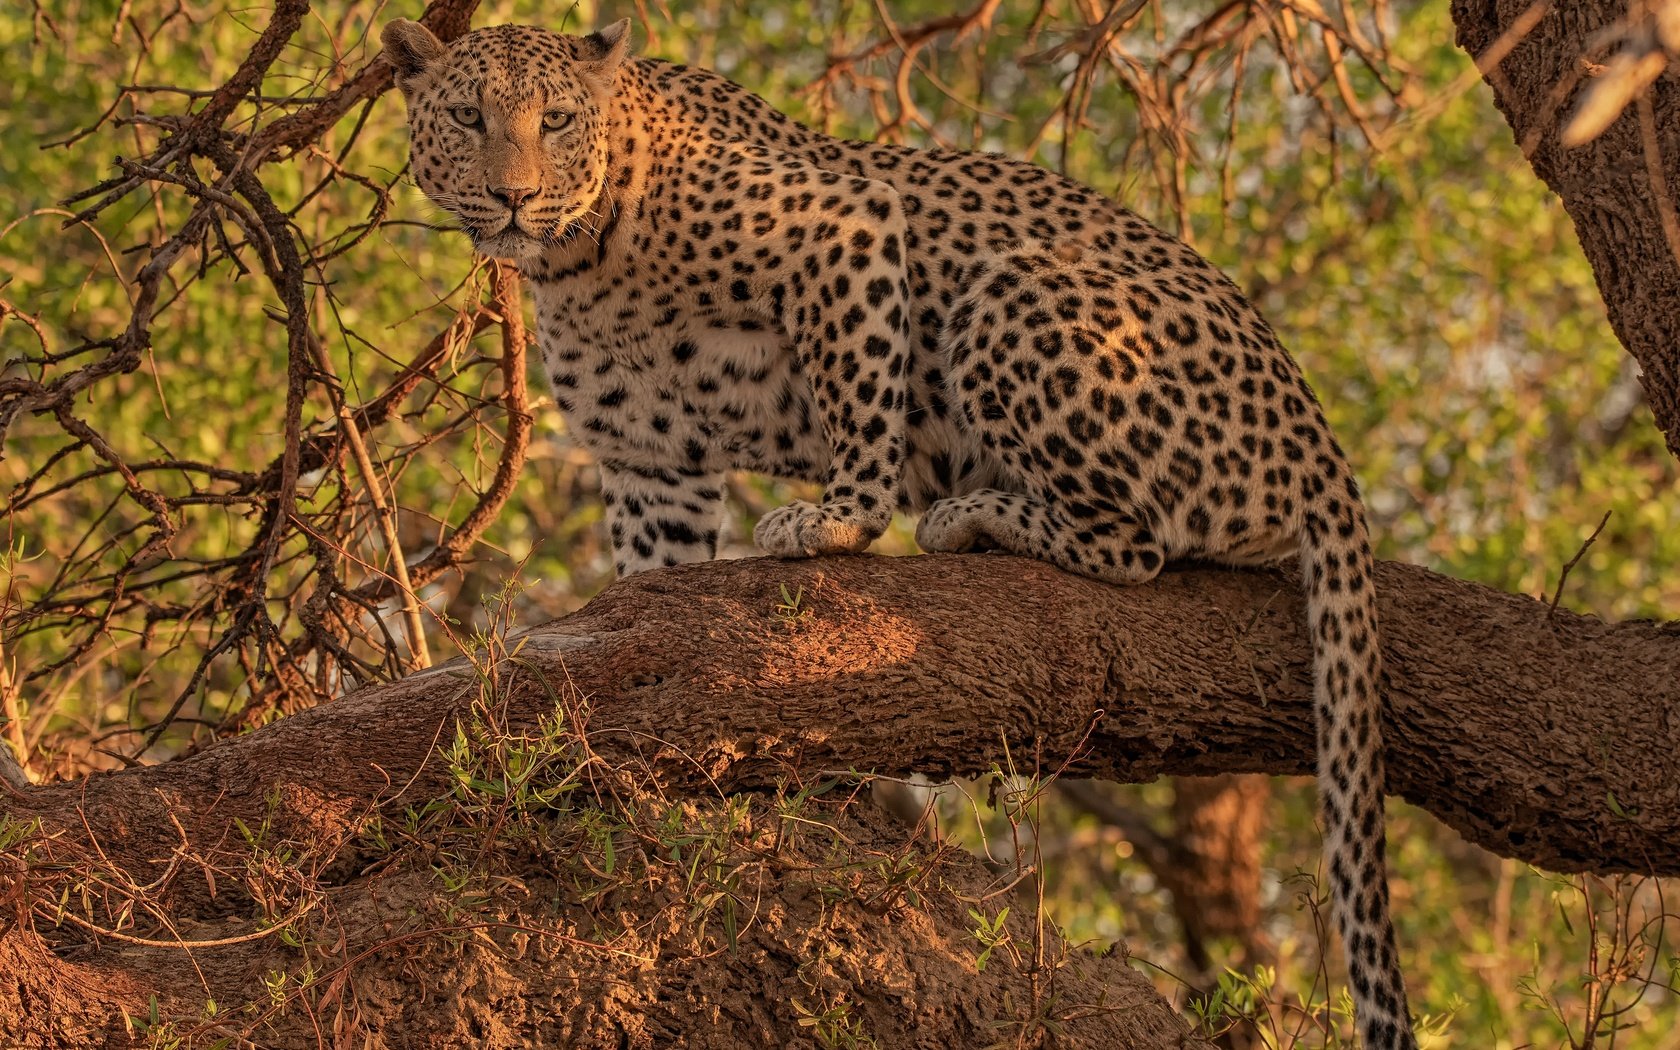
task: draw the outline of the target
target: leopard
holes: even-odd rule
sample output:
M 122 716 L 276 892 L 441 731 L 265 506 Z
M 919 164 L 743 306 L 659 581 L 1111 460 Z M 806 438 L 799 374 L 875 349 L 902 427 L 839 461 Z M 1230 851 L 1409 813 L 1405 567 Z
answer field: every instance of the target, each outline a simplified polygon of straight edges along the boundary
M 482 27 L 446 43 L 420 22 L 396 18 L 381 30 L 383 54 L 406 106 L 412 180 L 486 256 L 513 261 L 530 289 L 542 366 L 568 431 L 596 460 L 615 569 L 621 576 L 716 557 L 730 471 L 821 483 L 821 498 L 792 501 L 761 516 L 752 539 L 768 555 L 793 558 L 862 553 L 901 511 L 921 514 L 914 537 L 924 552 L 1017 554 L 1116 585 L 1143 585 L 1175 561 L 1246 567 L 1298 560 L 1313 652 L 1313 700 L 1320 809 L 1331 898 L 1363 1045 L 1370 1050 L 1416 1050 L 1391 917 L 1385 860 L 1382 672 L 1369 530 L 1356 479 L 1302 370 L 1234 281 L 1190 247 L 1094 189 L 1035 164 L 1003 155 L 841 139 L 807 127 L 717 72 L 632 54 L 628 19 L 579 35 L 519 24 Z

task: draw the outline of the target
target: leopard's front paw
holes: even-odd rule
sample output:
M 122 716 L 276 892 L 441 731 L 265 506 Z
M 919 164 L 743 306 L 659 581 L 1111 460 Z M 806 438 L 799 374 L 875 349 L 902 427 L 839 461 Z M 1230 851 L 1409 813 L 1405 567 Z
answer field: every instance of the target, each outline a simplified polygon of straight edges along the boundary
M 887 522 L 883 516 L 866 511 L 854 501 L 836 500 L 815 504 L 804 501 L 795 501 L 770 511 L 761 518 L 754 531 L 754 542 L 766 553 L 779 557 L 810 557 L 831 554 L 855 553 L 864 550 L 885 528 Z

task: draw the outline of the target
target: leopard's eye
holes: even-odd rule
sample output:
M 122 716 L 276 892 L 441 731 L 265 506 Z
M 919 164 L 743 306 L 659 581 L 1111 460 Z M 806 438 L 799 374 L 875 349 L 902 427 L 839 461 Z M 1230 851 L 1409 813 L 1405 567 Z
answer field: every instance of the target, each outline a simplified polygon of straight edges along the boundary
M 542 128 L 545 133 L 556 132 L 562 130 L 571 124 L 573 118 L 572 114 L 560 111 L 550 111 L 543 113 Z
M 463 127 L 475 129 L 482 126 L 482 112 L 476 107 L 468 105 L 451 107 L 450 112 L 451 117 Z

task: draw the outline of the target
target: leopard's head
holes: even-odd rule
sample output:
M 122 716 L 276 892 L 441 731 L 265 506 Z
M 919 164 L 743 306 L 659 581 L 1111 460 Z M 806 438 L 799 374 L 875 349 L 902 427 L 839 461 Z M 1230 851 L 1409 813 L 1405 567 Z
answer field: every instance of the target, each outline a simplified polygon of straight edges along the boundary
M 413 176 L 426 196 L 453 215 L 483 254 L 516 260 L 533 259 L 583 225 L 602 192 L 607 169 L 607 108 L 616 75 L 629 51 L 629 22 L 625 19 L 583 38 L 534 27 L 505 25 L 476 30 L 447 45 L 418 22 L 400 19 L 385 26 L 381 43 L 407 107 Z

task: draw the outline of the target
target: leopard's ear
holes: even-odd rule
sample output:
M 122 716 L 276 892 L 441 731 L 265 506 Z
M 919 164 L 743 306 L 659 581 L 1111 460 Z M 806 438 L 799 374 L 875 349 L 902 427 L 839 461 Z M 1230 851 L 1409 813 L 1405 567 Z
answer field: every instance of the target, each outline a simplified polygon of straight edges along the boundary
M 406 19 L 396 19 L 385 26 L 381 35 L 384 54 L 393 70 L 397 86 L 407 98 L 415 84 L 444 54 L 444 46 L 430 30 L 418 22 Z
M 598 75 L 609 81 L 630 53 L 630 19 L 623 18 L 597 31 L 584 38 L 584 58 L 594 65 Z

